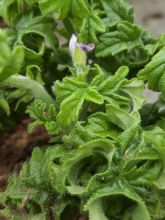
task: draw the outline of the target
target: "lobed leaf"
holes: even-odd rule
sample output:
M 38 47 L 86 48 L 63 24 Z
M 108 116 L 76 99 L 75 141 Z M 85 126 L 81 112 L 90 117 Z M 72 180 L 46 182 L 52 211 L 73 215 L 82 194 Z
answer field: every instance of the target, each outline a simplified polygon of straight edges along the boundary
M 128 22 L 122 22 L 118 24 L 117 25 L 116 30 L 112 32 L 103 34 L 100 38 L 100 42 L 97 46 L 96 51 L 96 56 L 99 57 L 104 57 L 112 55 L 113 56 L 121 52 L 122 51 L 127 50 L 143 45 L 143 44 L 140 38 L 141 33 L 141 29 L 139 27 Z
M 165 96 L 165 76 L 165 47 L 162 47 L 152 58 L 152 59 L 144 68 L 138 72 L 138 77 L 141 79 L 148 81 L 148 87 L 153 90 L 156 91 L 162 92 L 162 95 Z
M 89 211 L 89 213 L 90 219 L 95 220 L 93 219 L 98 219 L 97 216 L 103 218 L 104 220 L 108 220 L 109 218 L 105 215 L 104 210 L 108 210 L 109 217 L 114 217 L 113 213 L 120 216 L 125 219 L 130 218 L 137 220 L 141 219 L 146 220 L 150 220 L 151 218 L 149 213 L 144 202 L 131 188 L 131 187 L 126 184 L 122 182 L 121 185 L 117 184 L 113 184 L 112 186 L 108 186 L 97 191 L 91 197 L 87 203 L 85 209 Z M 123 210 L 123 213 L 120 213 L 120 202 L 122 205 L 122 199 L 120 199 L 120 196 L 123 196 L 127 198 L 131 201 L 132 201 L 132 205 L 125 207 L 125 210 Z M 109 198 L 108 197 L 113 199 L 114 202 L 109 203 L 109 207 L 108 209 L 108 204 L 104 203 L 103 202 L 105 198 Z M 106 209 L 104 206 L 103 208 L 103 203 L 106 207 Z M 133 205 L 134 201 L 136 203 Z M 116 201 L 115 199 L 116 196 Z M 114 212 L 116 211 L 117 213 Z
M 134 21 L 133 8 L 132 6 L 131 6 L 123 0 L 103 0 L 102 2 L 106 15 L 107 16 L 105 20 L 107 25 L 108 26 L 112 26 L 117 24 L 122 21 L 128 21 L 132 23 Z
M 12 51 L 10 48 L 7 42 L 5 33 L 2 31 L 0 31 L 0 45 L 1 49 L 0 58 L 0 82 L 4 81 L 6 79 L 14 74 L 18 73 L 20 70 L 22 66 L 24 58 L 24 52 L 22 46 L 16 46 Z
M 38 0 L 39 5 L 42 13 L 44 15 L 53 14 L 54 17 L 58 19 L 63 19 L 67 17 L 70 11 L 74 17 L 78 17 L 79 18 L 83 16 L 86 16 L 89 12 L 88 6 L 87 5 L 84 0 L 62 0 L 64 1 L 58 0 Z
M 124 130 L 130 128 L 131 126 L 138 125 L 140 122 L 140 116 L 138 112 L 137 111 L 127 112 L 127 111 L 120 108 L 116 105 L 112 104 L 108 104 L 106 107 L 109 120 L 113 123 L 118 126 Z
M 89 43 L 94 42 L 94 43 L 98 42 L 97 36 L 100 32 L 101 33 L 105 32 L 105 27 L 103 22 L 95 12 L 91 12 L 88 16 L 83 19 L 83 23 L 81 29 L 80 27 L 80 32 L 78 36 L 78 38 L 81 42 L 85 42 Z

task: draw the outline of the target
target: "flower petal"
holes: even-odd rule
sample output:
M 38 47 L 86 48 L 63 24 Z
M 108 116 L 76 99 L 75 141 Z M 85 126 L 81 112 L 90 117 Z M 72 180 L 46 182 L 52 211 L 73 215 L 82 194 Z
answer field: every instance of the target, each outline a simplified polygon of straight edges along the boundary
M 81 44 L 79 43 L 78 45 L 83 51 L 88 52 L 92 51 L 95 47 L 96 46 L 92 43 L 87 45 L 83 44 Z
M 74 34 L 73 34 L 70 40 L 69 44 L 69 48 L 71 52 L 74 52 L 74 50 L 77 44 L 77 36 Z

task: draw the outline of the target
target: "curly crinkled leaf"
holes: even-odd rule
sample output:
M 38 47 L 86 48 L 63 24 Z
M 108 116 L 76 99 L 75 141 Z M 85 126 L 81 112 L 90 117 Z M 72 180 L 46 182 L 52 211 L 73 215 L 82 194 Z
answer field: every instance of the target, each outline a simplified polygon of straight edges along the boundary
M 83 89 L 82 90 L 87 88 L 87 84 L 74 79 L 74 78 L 69 77 L 65 77 L 63 80 L 63 83 L 62 83 L 58 81 L 55 82 L 55 87 L 54 87 L 56 98 L 57 96 L 57 101 L 60 102 L 68 96 L 72 94 L 75 91 L 79 89 Z
M 138 112 L 136 111 L 129 112 L 120 108 L 116 105 L 112 104 L 108 104 L 106 107 L 107 112 L 109 120 L 116 125 L 124 130 L 130 128 L 131 126 L 138 125 L 140 122 L 140 116 Z
M 156 186 L 160 189 L 165 189 L 165 131 L 157 127 L 156 126 L 153 130 L 149 131 L 145 131 L 144 134 L 145 139 L 150 142 L 153 146 L 158 152 L 160 154 L 160 158 L 162 162 L 162 170 L 159 174 L 159 176 L 156 182 L 155 181 Z
M 14 74 L 18 73 L 20 69 L 22 66 L 24 58 L 24 54 L 23 49 L 21 46 L 17 46 L 12 52 L 10 52 L 6 58 L 6 60 L 0 68 L 0 82 L 4 81 L 6 79 Z
M 56 220 L 67 219 L 71 219 L 69 220 L 76 218 L 76 217 L 78 213 L 77 213 L 79 210 L 79 201 L 75 198 L 68 198 L 64 196 L 65 197 L 61 197 L 59 201 L 56 202 L 55 211 L 55 218 Z
M 132 79 L 128 81 L 126 81 L 121 85 L 120 90 L 122 92 L 127 93 L 130 98 L 132 102 L 132 108 L 136 111 L 142 108 L 143 104 L 144 104 L 146 99 L 145 98 L 142 94 L 142 93 L 144 90 L 144 82 L 141 80 L 139 80 L 135 78 L 136 79 Z
M 85 96 L 84 91 L 78 90 L 80 91 L 76 91 L 68 97 L 64 99 L 60 106 L 60 111 L 57 117 L 57 121 L 60 125 L 64 126 L 68 126 L 69 125 L 73 122 L 78 120 L 78 117 L 81 109 L 84 102 Z
M 110 55 L 114 56 L 115 55 L 122 51 L 131 49 L 132 48 L 143 45 L 143 44 L 140 38 L 141 33 L 141 29 L 139 27 L 128 22 L 122 22 L 117 25 L 117 29 L 115 31 L 108 33 L 103 34 L 100 38 L 100 43 L 97 45 L 96 50 L 96 56 L 101 57 L 105 57 Z
M 4 216 L 13 220 L 22 220 L 20 219 L 29 220 L 46 220 L 46 217 L 44 213 L 38 214 L 27 214 L 19 212 L 12 210 L 5 208 L 7 209 L 2 210 L 0 213 L 0 215 L 1 213 L 3 217 Z
M 96 42 L 98 41 L 97 36 L 98 33 L 102 33 L 105 32 L 105 28 L 104 23 L 95 12 L 92 12 L 89 16 L 84 19 L 83 22 L 82 26 L 80 30 L 80 34 L 79 34 L 78 38 L 80 42 L 85 42 L 87 43 Z
M 147 80 L 148 82 L 148 87 L 153 90 L 156 91 L 162 92 L 163 96 L 165 96 L 165 47 L 162 47 L 158 52 L 157 54 L 152 57 L 152 59 L 143 69 L 139 71 L 138 76 L 140 79 Z
M 65 144 L 69 146 L 73 146 L 86 143 L 86 142 L 90 141 L 90 136 L 87 132 L 85 127 L 80 124 L 82 123 L 77 122 L 72 130 L 69 134 L 65 135 L 64 135 L 62 139 Z
M 41 99 L 44 102 L 49 106 L 52 104 L 54 104 L 54 100 L 52 98 L 47 92 L 43 86 L 42 86 L 37 82 L 26 77 L 19 75 L 17 76 L 13 76 L 3 82 L 3 85 L 4 87 L 15 88 L 26 90 L 26 92 L 29 92 L 29 94 L 33 95 L 31 96 L 37 99 Z
M 120 133 L 112 123 L 110 123 L 106 114 L 107 113 L 98 112 L 97 113 L 90 115 L 87 119 L 87 124 L 85 125 L 78 122 L 76 124 L 74 128 L 69 134 L 64 136 L 62 139 L 63 140 L 65 144 L 73 146 L 84 144 L 89 141 L 94 139 L 101 138 L 109 137 L 110 138 L 115 139 Z
M 56 181 L 56 176 L 59 171 L 59 165 L 60 157 L 65 153 L 67 154 L 68 149 L 64 146 L 56 145 L 55 147 L 51 147 L 49 148 L 45 151 L 38 148 L 35 148 L 32 154 L 32 156 L 28 164 L 25 164 L 24 168 L 21 172 L 19 177 L 23 180 L 26 185 L 30 187 L 38 190 L 42 189 L 49 192 L 49 188 L 52 187 L 56 190 L 56 186 L 54 185 L 55 179 Z M 44 163 L 41 162 L 44 161 Z
M 131 6 L 123 0 L 103 0 L 102 2 L 107 18 L 106 17 L 105 21 L 107 25 L 107 26 L 111 26 L 115 25 L 120 22 L 122 21 L 126 21 L 133 22 L 134 20 L 133 11 L 133 7 Z
M 127 66 L 122 66 L 116 71 L 115 75 L 111 76 L 110 76 L 106 79 L 104 81 L 101 74 L 100 83 L 97 87 L 97 88 L 99 92 L 104 98 L 104 100 L 109 101 L 107 102 L 117 104 L 122 105 L 128 106 L 135 111 L 141 108 L 144 103 L 145 99 L 141 94 L 142 93 L 144 89 L 144 85 L 143 81 L 135 79 L 127 80 L 126 77 L 128 74 L 129 70 Z
M 159 38 L 156 44 L 156 47 L 159 49 L 165 46 L 165 34 L 161 34 L 159 37 Z
M 116 138 L 118 136 L 119 132 L 108 120 L 107 114 L 99 112 L 92 115 L 88 118 L 88 122 L 86 126 L 85 127 L 88 134 L 90 135 L 90 134 L 94 136 L 101 137 L 107 137 Z
M 129 71 L 128 67 L 124 66 L 121 66 L 116 72 L 114 76 L 110 76 L 106 79 L 99 84 L 101 85 L 98 85 L 98 89 L 99 93 L 103 95 L 104 100 L 108 101 L 108 103 L 117 103 L 119 104 L 128 106 L 130 102 L 129 98 L 123 93 L 123 95 L 120 91 L 120 88 L 125 81 L 126 76 L 128 75 L 128 71 Z
M 79 18 L 85 16 L 89 13 L 89 10 L 87 5 L 85 1 L 83 0 L 62 0 L 64 1 L 58 0 L 38 0 L 41 11 L 43 15 L 53 14 L 54 17 L 58 19 L 62 19 L 66 18 L 70 11 L 74 17 L 78 17 Z
M 84 101 L 89 101 L 98 104 L 103 104 L 103 100 L 102 96 L 98 93 L 96 89 L 85 83 L 79 82 L 75 79 L 68 78 L 66 77 L 62 83 L 57 82 L 55 85 L 55 93 L 57 96 L 57 100 L 59 100 L 59 102 L 62 98 L 64 98 L 60 105 L 60 111 L 57 117 L 57 120 L 59 124 L 63 126 L 68 126 L 72 124 L 70 123 L 77 121 L 79 116 L 80 111 L 82 108 Z
M 72 152 L 63 159 L 63 163 L 60 168 L 59 173 L 59 175 L 57 175 L 56 184 L 57 189 L 60 193 L 65 192 L 66 188 L 66 180 L 67 178 L 70 183 L 70 187 L 68 189 L 70 193 L 75 194 L 83 193 L 85 190 L 85 186 L 80 187 L 79 184 L 76 184 L 77 181 L 81 181 L 78 177 L 78 172 L 79 174 L 81 168 L 84 166 L 84 162 L 82 161 L 86 160 L 90 170 L 90 165 L 88 159 L 90 156 L 94 156 L 95 154 L 99 154 L 103 156 L 105 161 L 105 165 L 107 168 L 110 166 L 113 154 L 114 154 L 114 146 L 112 142 L 108 140 L 105 140 L 97 139 L 93 141 L 92 141 L 80 146 L 79 147 L 78 149 Z M 98 171 L 95 166 L 94 168 L 96 173 L 94 174 L 105 172 L 104 168 L 102 171 L 98 169 Z M 88 183 L 90 179 L 91 175 L 86 179 L 84 175 L 85 181 L 86 182 Z M 90 161 L 91 164 L 96 161 Z M 99 164 L 95 165 L 99 168 Z
M 27 68 L 26 72 L 26 76 L 32 80 L 34 80 L 41 84 L 42 85 L 44 85 L 45 84 L 42 78 L 41 73 L 41 68 L 40 70 L 39 66 L 35 65 L 29 65 Z
M 11 50 L 7 43 L 7 41 L 5 33 L 2 31 L 0 31 L 0 46 L 1 50 L 0 57 L 0 82 L 4 81 L 6 79 L 12 75 L 18 73 L 22 66 L 24 58 L 24 52 L 22 46 L 18 46 Z
M 7 100 L 2 96 L 2 98 L 0 95 L 0 106 L 3 110 L 4 108 L 4 110 L 9 117 L 10 114 L 10 108 Z
M 101 220 L 99 219 L 103 220 L 107 220 L 109 219 L 105 216 L 102 205 L 100 200 L 98 200 L 96 201 L 91 204 L 90 203 L 89 212 L 89 219 L 92 220 Z
M 46 129 L 50 135 L 56 133 L 57 129 L 56 118 L 57 114 L 55 106 L 52 104 L 51 104 L 48 109 L 46 105 L 42 100 L 38 100 L 36 99 L 32 104 L 28 106 L 28 108 L 26 112 L 30 115 L 31 119 L 32 118 L 36 120 L 28 125 L 28 129 L 30 132 L 32 131 L 34 127 L 36 127 L 40 125 L 45 125 Z
M 40 16 L 35 17 L 34 18 L 33 13 L 29 13 L 27 14 L 26 14 L 18 20 L 15 27 L 16 27 L 17 43 L 19 43 L 24 44 L 25 38 L 25 37 L 29 37 L 29 41 L 31 41 L 31 42 L 27 42 L 27 46 L 25 45 L 26 48 L 30 50 L 32 50 L 37 53 L 36 43 L 38 43 L 37 41 L 38 38 L 33 37 L 33 41 L 32 38 L 31 40 L 29 35 L 35 34 L 41 37 L 48 43 L 51 48 L 55 49 L 56 45 L 58 45 L 58 42 L 56 37 L 54 33 L 55 29 L 55 25 L 54 20 L 48 17 Z M 39 50 L 42 48 L 37 49 Z M 38 40 L 39 42 L 40 40 L 40 39 Z
M 100 218 L 106 220 L 110 219 L 105 215 L 108 214 L 113 218 L 117 216 L 113 216 L 113 213 L 115 213 L 115 209 L 118 213 L 115 214 L 120 215 L 124 220 L 132 218 L 131 219 L 137 220 L 141 219 L 146 220 L 150 220 L 151 218 L 148 210 L 144 202 L 140 196 L 128 186 L 123 182 L 119 184 L 114 184 L 98 190 L 91 196 L 89 200 L 85 206 L 85 210 L 89 210 L 89 215 L 91 220 L 100 219 L 96 217 L 102 217 Z M 120 202 L 121 202 L 121 206 L 125 206 L 122 204 L 122 200 L 120 200 L 120 196 L 123 196 L 132 202 L 132 205 L 125 207 L 122 213 L 120 213 L 120 206 Z M 113 198 L 112 203 L 108 204 L 103 201 L 105 200 L 112 197 Z M 113 210 L 110 211 L 109 207 L 113 206 Z M 106 208 L 108 212 L 109 213 L 105 213 Z M 115 202 L 115 198 L 116 196 L 116 200 Z
M 149 45 L 143 46 L 138 46 L 128 50 L 125 50 L 115 55 L 115 57 L 114 57 L 117 62 L 122 65 L 127 65 L 132 68 L 140 67 L 145 65 L 150 59 L 151 55 L 153 55 L 154 51 L 153 47 L 155 47 L 155 45 L 151 45 L 153 44 Z
M 99 92 L 105 96 L 107 96 L 116 92 L 123 82 L 123 81 L 126 77 L 128 75 L 129 69 L 127 66 L 122 66 L 124 67 L 120 67 L 116 72 L 114 76 L 110 76 L 99 85 L 98 90 Z
M 121 134 L 116 140 L 116 144 L 119 145 L 121 153 L 122 152 L 123 152 L 130 147 L 130 146 L 133 141 L 134 144 L 135 140 L 135 137 L 136 135 L 139 131 L 139 125 L 134 125 L 136 126 L 133 126 L 129 128 L 125 131 L 122 133 Z
M 3 0 L 1 1 L 0 10 L 0 14 L 3 18 L 6 23 L 11 25 L 12 24 L 13 24 L 18 15 L 23 11 L 23 9 L 25 1 L 23 0 Z

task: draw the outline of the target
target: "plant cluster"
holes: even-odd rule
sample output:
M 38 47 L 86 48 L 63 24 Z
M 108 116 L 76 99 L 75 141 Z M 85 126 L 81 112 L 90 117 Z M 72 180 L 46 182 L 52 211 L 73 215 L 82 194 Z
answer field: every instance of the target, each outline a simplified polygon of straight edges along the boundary
M 36 147 L 33 151 L 30 160 L 25 163 L 19 174 L 13 174 L 10 178 L 6 191 L 0 194 L 0 199 L 5 208 L 1 213 L 11 219 L 66 220 L 78 219 L 79 214 L 87 215 L 90 220 L 160 220 L 165 218 L 165 97 L 165 34 L 161 35 L 156 39 L 146 30 L 134 23 L 133 7 L 122 0 L 0 0 L 0 14 L 8 27 L 0 31 L 0 106 L 8 116 L 15 110 L 18 110 L 23 103 L 27 113 L 34 120 L 29 126 L 29 132 L 36 126 L 43 125 L 51 138 L 50 142 L 43 148 Z M 159 92 L 159 99 L 152 104 L 147 104 L 146 100 L 142 93 L 147 85 L 149 89 Z

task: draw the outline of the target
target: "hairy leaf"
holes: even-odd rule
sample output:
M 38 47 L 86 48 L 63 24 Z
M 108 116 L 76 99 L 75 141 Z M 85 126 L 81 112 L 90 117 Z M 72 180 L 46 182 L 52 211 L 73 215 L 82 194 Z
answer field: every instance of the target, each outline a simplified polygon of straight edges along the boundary
M 105 32 L 105 27 L 103 22 L 95 12 L 92 12 L 90 15 L 85 18 L 84 18 L 82 26 L 80 30 L 80 35 L 79 33 L 78 39 L 82 42 L 88 42 L 86 43 L 96 42 L 98 41 L 97 36 L 98 33 L 102 33 Z
M 112 214 L 116 213 L 115 214 L 120 216 L 125 219 L 131 218 L 137 220 L 141 219 L 146 220 L 151 220 L 150 215 L 143 200 L 133 191 L 130 187 L 123 183 L 120 184 L 122 185 L 116 184 L 114 184 L 110 186 L 108 186 L 97 191 L 92 195 L 90 199 L 86 205 L 86 210 L 90 211 L 89 212 L 90 219 L 95 220 L 93 219 L 98 219 L 97 216 L 103 217 L 104 220 L 108 220 L 109 218 L 105 216 L 104 210 L 106 210 L 107 208 L 108 213 L 107 213 L 111 218 L 116 217 Z M 125 209 L 121 214 L 122 208 L 120 211 L 120 204 L 122 204 L 122 197 L 120 200 L 120 196 L 123 196 L 127 198 L 131 201 L 132 201 L 132 205 L 125 207 Z M 109 202 L 110 202 L 109 206 L 105 201 L 103 204 L 104 199 L 106 201 L 106 198 L 110 197 L 109 198 L 113 197 L 112 198 Z M 116 196 L 116 201 L 115 199 Z
M 113 123 L 118 126 L 124 130 L 129 128 L 134 125 L 136 125 L 140 123 L 140 116 L 138 112 L 137 111 L 127 112 L 127 111 L 122 109 L 117 106 L 112 104 L 108 104 L 106 107 L 109 120 Z
M 105 57 L 111 55 L 115 55 L 122 51 L 131 49 L 138 46 L 142 45 L 142 42 L 140 38 L 141 33 L 141 29 L 139 27 L 128 22 L 122 22 L 117 25 L 117 29 L 115 31 L 108 33 L 103 34 L 100 38 L 100 42 L 97 46 L 96 51 L 96 55 L 99 57 Z
M 155 91 L 159 91 L 162 92 L 163 96 L 165 96 L 165 76 L 165 47 L 162 47 L 162 49 L 160 49 L 157 54 L 153 56 L 151 61 L 143 68 L 145 69 L 140 70 L 138 74 L 138 76 L 140 79 L 147 80 L 149 88 Z
M 16 19 L 21 12 L 21 10 L 22 12 L 24 7 L 25 1 L 23 0 L 2 0 L 1 2 L 0 9 L 0 13 L 6 23 L 11 25 L 12 24 L 13 24 Z
M 56 186 L 58 187 L 58 191 L 63 192 L 65 191 L 65 187 L 67 176 L 71 186 L 67 189 L 73 194 L 82 193 L 85 189 L 84 187 L 80 187 L 76 182 L 77 181 L 83 181 L 83 178 L 82 180 L 78 180 L 78 172 L 80 172 L 80 169 L 84 166 L 83 161 L 83 160 L 87 159 L 87 164 L 89 163 L 88 159 L 89 157 L 95 155 L 93 154 L 98 154 L 103 155 L 107 168 L 110 166 L 113 154 L 114 154 L 114 146 L 112 142 L 108 140 L 105 140 L 97 139 L 93 141 L 92 141 L 78 147 L 80 148 L 75 151 L 74 151 L 64 158 L 66 160 L 64 160 L 60 170 L 58 171 L 60 172 L 58 176 L 57 175 Z M 99 171 L 99 164 L 97 164 L 98 168 L 98 171 L 94 166 L 93 168 L 97 174 L 105 171 L 104 169 Z M 84 181 L 88 183 L 90 176 L 92 179 L 91 173 Z M 92 164 L 92 162 L 95 164 L 95 161 L 91 161 L 90 163 Z M 88 164 L 89 168 L 90 170 L 90 164 L 89 166 Z M 85 175 L 88 175 L 86 172 Z M 91 164 L 91 168 L 92 170 L 92 166 Z M 83 177 L 86 178 L 85 176 Z
M 0 31 L 0 45 L 1 49 L 0 58 L 0 82 L 4 81 L 6 79 L 12 75 L 15 74 L 19 72 L 22 66 L 24 58 L 24 52 L 22 46 L 16 46 L 12 51 L 10 48 L 8 44 L 7 43 L 6 36 L 4 32 L 2 31 Z
M 157 150 L 161 157 L 162 163 L 162 171 L 159 175 L 159 177 L 157 181 L 156 180 L 156 185 L 161 189 L 165 189 L 165 183 L 164 185 L 165 179 L 165 146 L 164 148 L 165 144 L 165 131 L 157 127 L 154 128 L 154 129 L 150 131 L 146 131 L 144 134 L 147 141 L 148 140 L 152 145 L 153 143 L 154 148 Z
M 58 18 L 62 19 L 66 18 L 69 12 L 75 17 L 79 17 L 86 16 L 89 12 L 88 6 L 87 5 L 84 0 L 62 0 L 64 1 L 58 0 L 38 0 L 41 11 L 44 14 L 42 15 L 46 15 L 52 13 L 55 18 L 60 19 Z
M 134 18 L 133 13 L 133 7 L 131 6 L 123 0 L 103 0 L 102 2 L 107 18 L 105 19 L 106 21 L 107 26 L 111 26 L 115 25 L 120 22 L 122 21 L 126 21 L 133 22 Z
M 98 104 L 102 104 L 103 100 L 102 96 L 98 93 L 96 89 L 91 87 L 87 84 L 85 83 L 79 82 L 76 80 L 66 77 L 63 82 L 63 83 L 56 82 L 55 87 L 55 91 L 58 100 L 62 100 L 61 99 L 63 96 L 64 98 L 60 105 L 60 111 L 57 117 L 57 120 L 60 125 L 65 126 L 69 126 L 73 121 L 74 123 L 77 119 L 78 121 L 79 114 L 85 100 L 88 101 Z
M 26 14 L 18 20 L 15 27 L 16 27 L 16 33 L 15 31 L 16 37 L 16 42 L 21 44 L 25 45 L 25 47 L 28 51 L 32 51 L 34 54 L 37 53 L 42 53 L 43 49 L 42 47 L 43 41 L 43 39 L 47 42 L 52 49 L 56 49 L 55 48 L 57 44 L 57 40 L 56 37 L 53 32 L 55 29 L 55 24 L 53 20 L 53 19 L 47 17 L 39 16 L 35 17 L 34 18 L 33 13 L 30 13 Z M 39 43 L 40 47 L 38 49 L 36 43 Z M 32 39 L 30 38 L 31 36 L 29 35 L 33 35 Z

